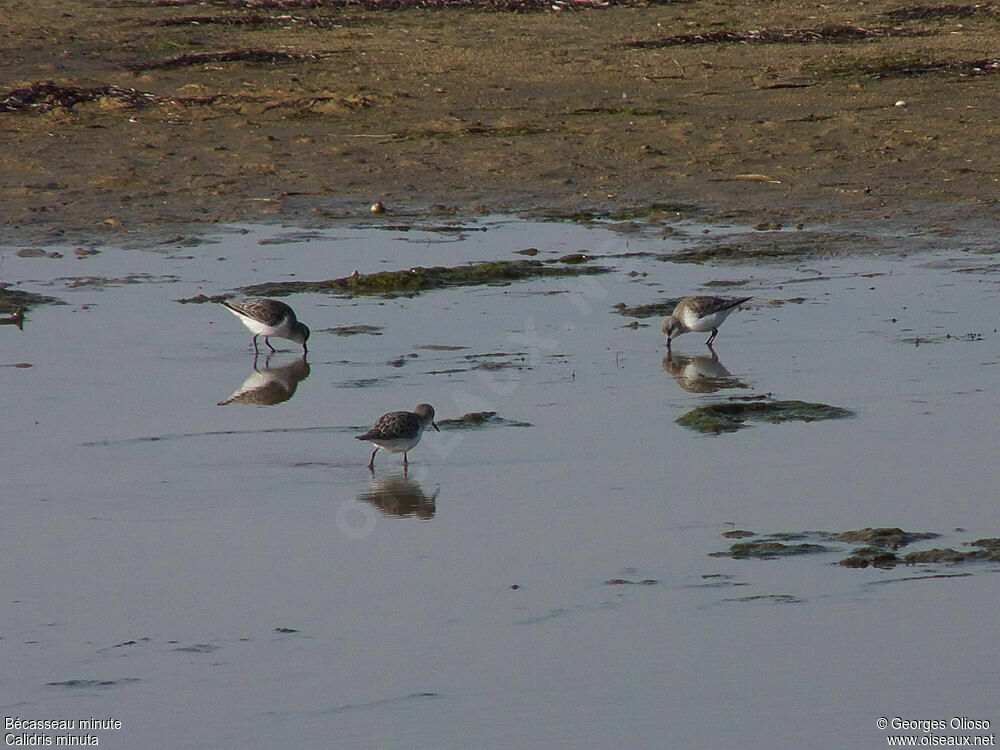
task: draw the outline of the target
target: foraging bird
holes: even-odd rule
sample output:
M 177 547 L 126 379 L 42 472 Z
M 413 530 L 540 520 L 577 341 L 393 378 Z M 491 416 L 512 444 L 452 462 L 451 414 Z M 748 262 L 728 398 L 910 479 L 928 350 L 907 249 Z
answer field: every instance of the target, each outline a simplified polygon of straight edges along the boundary
M 424 429 L 429 425 L 440 431 L 434 421 L 435 411 L 431 405 L 424 403 L 416 406 L 413 412 L 401 411 L 392 412 L 382 415 L 368 432 L 357 436 L 356 439 L 368 441 L 376 446 L 367 468 L 373 471 L 375 456 L 380 449 L 393 453 L 404 453 L 404 470 L 408 465 L 407 453 L 419 443 Z
M 718 328 L 738 306 L 752 299 L 751 297 L 737 298 L 726 298 L 711 296 L 689 296 L 680 300 L 671 315 L 665 318 L 662 325 L 662 331 L 667 337 L 667 348 L 670 349 L 673 338 L 688 332 L 696 332 L 713 331 L 706 343 L 710 348 L 718 332 Z
M 288 339 L 302 345 L 304 354 L 308 352 L 306 342 L 311 334 L 309 328 L 297 320 L 295 312 L 285 303 L 271 299 L 260 299 L 241 301 L 225 301 L 221 303 L 241 320 L 254 335 L 253 340 L 255 352 L 259 353 L 257 342 L 258 336 L 264 336 L 265 342 L 272 351 L 276 351 L 269 341 L 269 337 L 274 336 Z

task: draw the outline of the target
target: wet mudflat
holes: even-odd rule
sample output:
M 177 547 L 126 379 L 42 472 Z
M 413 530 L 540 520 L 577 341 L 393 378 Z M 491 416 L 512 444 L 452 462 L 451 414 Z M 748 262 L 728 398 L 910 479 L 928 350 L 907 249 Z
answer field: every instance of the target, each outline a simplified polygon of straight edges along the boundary
M 207 223 L 344 216 L 380 198 L 393 208 L 431 205 L 509 213 L 548 205 L 570 211 L 666 200 L 742 217 L 745 222 L 811 217 L 927 215 L 917 201 L 936 202 L 939 215 L 969 212 L 996 217 L 1000 186 L 993 107 L 1000 85 L 995 8 L 986 3 L 906 5 L 893 0 L 819 4 L 794 0 L 557 2 L 490 0 L 289 0 L 249 3 L 242 0 L 118 0 L 110 5 L 82 0 L 9 0 L 0 42 L 8 57 L 0 82 L 0 188 L 7 236 L 59 238 L 157 231 L 176 222 Z
M 1000 536 L 996 513 L 1000 270 L 989 226 L 953 226 L 947 233 L 898 225 L 761 228 L 677 222 L 547 222 L 488 217 L 459 223 L 375 218 L 330 228 L 232 227 L 209 237 L 138 248 L 0 248 L 0 271 L 27 310 L 23 327 L 0 326 L 6 435 L 0 462 L 6 485 L 0 574 L 5 600 L 3 695 L 5 714 L 34 720 L 111 716 L 123 726 L 94 732 L 105 747 L 553 748 L 884 746 L 878 717 L 997 720 L 992 652 L 997 563 L 990 558 L 849 567 L 837 563 L 857 548 L 889 544 L 848 530 L 896 528 L 915 534 L 900 551 L 991 549 L 971 543 Z M 221 305 L 200 302 L 251 287 L 530 258 L 556 268 L 599 266 L 607 271 L 360 295 L 305 285 L 284 298 L 313 330 L 307 361 L 289 341 L 255 363 L 249 333 Z M 722 326 L 713 353 L 700 333 L 678 337 L 668 360 L 655 310 L 690 292 L 754 297 Z M 378 455 L 374 477 L 365 467 L 370 449 L 353 439 L 382 412 L 433 403 L 442 432 L 425 434 L 403 475 L 400 456 Z M 677 421 L 698 409 L 790 403 L 825 406 L 838 417 L 743 422 L 738 429 L 700 432 Z M 719 554 L 756 544 L 834 546 L 837 554 Z

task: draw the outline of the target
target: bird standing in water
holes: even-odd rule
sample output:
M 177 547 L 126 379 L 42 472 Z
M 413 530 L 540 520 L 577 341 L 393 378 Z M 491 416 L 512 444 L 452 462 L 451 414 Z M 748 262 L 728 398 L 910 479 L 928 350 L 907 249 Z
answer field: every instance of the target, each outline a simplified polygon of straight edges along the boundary
M 274 336 L 290 340 L 301 345 L 304 353 L 308 352 L 306 342 L 311 334 L 309 328 L 298 320 L 292 308 L 285 303 L 272 299 L 259 299 L 239 301 L 225 301 L 221 303 L 242 321 L 247 328 L 254 334 L 253 340 L 255 352 L 259 353 L 257 338 L 263 335 L 266 344 L 272 351 L 276 351 L 269 341 L 269 337 Z
M 667 338 L 667 349 L 671 348 L 672 339 L 685 333 L 713 331 L 706 343 L 710 348 L 718 332 L 718 328 L 738 306 L 752 299 L 751 297 L 737 298 L 727 298 L 711 296 L 689 296 L 680 300 L 671 315 L 663 319 L 662 330 Z
M 356 439 L 368 441 L 376 446 L 371 456 L 368 468 L 373 471 L 375 456 L 380 449 L 393 453 L 404 453 L 404 470 L 408 465 L 407 453 L 419 443 L 424 429 L 428 426 L 433 426 L 435 430 L 440 430 L 434 422 L 435 411 L 431 405 L 424 403 L 416 406 L 413 412 L 401 411 L 392 412 L 382 415 L 368 432 L 357 436 Z

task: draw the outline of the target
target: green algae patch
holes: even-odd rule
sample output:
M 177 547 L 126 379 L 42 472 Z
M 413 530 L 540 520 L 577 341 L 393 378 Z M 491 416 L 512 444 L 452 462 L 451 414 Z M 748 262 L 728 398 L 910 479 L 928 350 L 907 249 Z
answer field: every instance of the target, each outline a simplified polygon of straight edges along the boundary
M 707 434 L 718 434 L 734 432 L 747 426 L 745 422 L 752 421 L 765 422 L 774 424 L 792 421 L 810 422 L 824 420 L 845 418 L 855 415 L 850 410 L 830 405 L 793 400 L 780 401 L 719 403 L 696 408 L 676 420 L 679 425 Z
M 740 542 L 732 545 L 728 551 L 709 553 L 714 557 L 730 557 L 734 559 L 773 559 L 779 557 L 823 553 L 833 551 L 830 547 L 818 544 L 810 543 L 787 544 L 782 542 L 771 540 Z
M 679 252 L 658 256 L 661 261 L 692 264 L 778 262 L 819 257 L 849 256 L 878 250 L 873 238 L 847 232 L 780 231 L 777 224 L 770 222 L 762 222 L 754 225 L 755 232 L 716 239 L 706 239 L 695 247 Z
M 1000 538 L 987 538 L 962 543 L 969 549 L 939 548 L 913 551 L 904 555 L 896 554 L 899 548 L 918 542 L 938 538 L 940 534 L 929 532 L 908 532 L 896 527 L 867 527 L 862 529 L 833 533 L 823 531 L 779 532 L 763 535 L 741 529 L 722 533 L 723 538 L 744 540 L 731 545 L 728 550 L 708 554 L 713 557 L 728 557 L 734 559 L 756 559 L 763 560 L 809 554 L 830 553 L 845 553 L 841 543 L 862 543 L 866 545 L 849 551 L 848 555 L 837 561 L 841 567 L 861 569 L 870 567 L 888 570 L 900 565 L 937 564 L 957 564 L 979 562 L 1000 562 Z
M 836 535 L 823 531 L 777 532 L 764 535 L 760 535 L 755 532 L 743 529 L 735 529 L 722 533 L 723 538 L 744 540 L 733 544 L 726 550 L 708 554 L 713 557 L 728 557 L 734 559 L 756 559 L 763 560 L 803 555 L 837 552 Z
M 473 412 L 465 414 L 458 418 L 441 420 L 437 420 L 436 424 L 443 429 L 471 429 L 483 427 L 496 426 L 530 427 L 532 423 L 514 420 L 510 420 L 497 416 L 496 412 L 487 411 L 485 412 Z
M 17 289 L 12 289 L 9 284 L 0 283 L 0 313 L 16 314 L 18 310 L 22 312 L 39 305 L 49 304 L 62 305 L 66 303 L 58 298 Z
M 211 295 L 200 294 L 187 298 L 180 298 L 175 301 L 181 304 L 192 304 L 215 303 L 220 303 L 229 299 L 230 299 L 230 295 L 226 295 L 222 294 L 218 295 Z
M 898 564 L 900 560 L 896 553 L 879 547 L 862 547 L 854 550 L 851 555 L 840 560 L 838 564 L 844 567 L 857 568 L 873 567 L 890 568 Z
M 382 335 L 382 326 L 376 326 L 364 324 L 343 326 L 325 329 L 325 332 L 340 336 L 369 335 Z
M 965 551 L 949 548 L 915 551 L 904 556 L 903 561 L 908 564 L 929 563 L 957 563 L 980 562 L 1000 562 L 1000 540 L 994 539 L 966 543 L 967 546 L 978 548 Z
M 901 563 L 928 562 L 938 562 L 942 559 L 934 559 L 932 554 L 925 559 L 917 559 L 926 553 L 917 552 L 900 559 L 895 551 L 912 543 L 936 538 L 941 535 L 934 533 L 907 532 L 897 527 L 867 527 L 862 529 L 842 532 L 834 536 L 835 540 L 853 543 L 861 543 L 867 545 L 853 550 L 849 556 L 839 560 L 839 565 L 852 568 L 864 568 L 869 566 L 883 568 L 892 568 Z
M 659 302 L 633 306 L 629 306 L 624 302 L 616 304 L 613 309 L 620 314 L 627 317 L 642 319 L 659 316 L 670 316 L 681 298 L 669 298 L 669 299 Z
M 363 274 L 355 273 L 346 277 L 322 281 L 269 282 L 245 287 L 238 290 L 241 294 L 257 297 L 280 297 L 303 292 L 322 292 L 350 295 L 376 295 L 415 294 L 426 291 L 450 287 L 482 285 L 498 285 L 545 277 L 565 277 L 608 273 L 611 269 L 601 266 L 548 262 L 527 259 L 511 261 L 487 261 L 451 267 L 415 267 L 410 269 Z
M 783 260 L 807 257 L 816 254 L 816 249 L 804 243 L 792 244 L 776 241 L 771 243 L 755 244 L 725 244 L 708 248 L 688 250 L 672 255 L 666 255 L 661 258 L 668 262 L 698 264 L 720 262 L 736 262 L 758 260 Z
M 860 543 L 879 548 L 886 548 L 894 550 L 918 541 L 937 538 L 940 534 L 932 533 L 907 532 L 897 527 L 879 527 L 873 528 L 867 527 L 859 530 L 841 532 L 834 537 L 838 540 L 853 543 Z
M 1000 552 L 1000 538 L 987 538 L 965 543 L 969 546 L 980 547 L 990 551 Z

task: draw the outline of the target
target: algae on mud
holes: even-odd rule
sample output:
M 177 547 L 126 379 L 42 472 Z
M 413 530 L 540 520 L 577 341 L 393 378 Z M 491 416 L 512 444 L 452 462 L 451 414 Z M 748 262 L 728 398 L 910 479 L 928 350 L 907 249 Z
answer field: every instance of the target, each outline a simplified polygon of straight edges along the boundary
M 10 288 L 10 284 L 0 283 L 0 312 L 9 312 L 16 315 L 18 310 L 22 314 L 34 306 L 46 304 L 62 305 L 66 304 L 63 300 L 53 297 L 36 293 Z
M 734 432 L 745 427 L 748 420 L 772 423 L 795 421 L 810 422 L 831 419 L 838 419 L 853 416 L 854 412 L 844 408 L 818 403 L 813 403 L 796 400 L 717 403 L 693 409 L 676 420 L 678 424 L 706 434 L 718 434 Z
M 840 566 L 856 568 L 874 567 L 891 568 L 901 564 L 910 565 L 940 563 L 1000 562 L 1000 548 L 987 546 L 985 548 L 967 551 L 962 551 L 951 548 L 936 548 L 911 552 L 901 557 L 896 554 L 877 547 L 867 547 L 854 550 L 850 556 L 839 561 Z M 964 544 L 976 546 L 976 542 Z
M 467 429 L 488 426 L 499 426 L 532 427 L 532 423 L 516 420 L 512 420 L 497 416 L 496 412 L 488 411 L 484 412 L 473 412 L 467 413 L 458 418 L 437 420 L 436 424 L 443 429 Z
M 932 532 L 907 532 L 897 527 L 877 527 L 843 532 L 836 535 L 836 540 L 856 543 L 860 542 L 876 547 L 893 549 L 894 550 L 917 541 L 936 538 L 940 535 Z
M 325 332 L 340 336 L 369 335 L 382 336 L 382 326 L 378 326 L 363 324 L 352 325 L 342 326 L 325 329 Z
M 711 557 L 729 557 L 735 559 L 757 559 L 764 560 L 789 556 L 843 551 L 835 545 L 839 542 L 867 542 L 866 546 L 851 550 L 849 555 L 837 561 L 840 566 L 851 568 L 875 567 L 889 570 L 900 564 L 992 562 L 1000 562 L 1000 538 L 987 538 L 962 543 L 973 550 L 966 551 L 944 548 L 914 551 L 903 556 L 897 555 L 895 550 L 915 542 L 937 538 L 941 535 L 933 532 L 907 532 L 897 527 L 879 527 L 833 533 L 821 531 L 803 532 L 782 532 L 765 535 L 758 539 L 748 539 L 759 535 L 745 530 L 735 530 L 721 535 L 727 538 L 747 539 L 733 544 L 725 551 L 709 553 Z
M 712 262 L 736 263 L 745 261 L 780 260 L 814 256 L 819 249 L 807 241 L 791 244 L 777 241 L 766 243 L 728 243 L 709 247 L 686 250 L 676 254 L 662 256 L 663 261 L 698 264 Z
M 346 277 L 322 281 L 267 282 L 240 288 L 239 292 L 250 296 L 276 297 L 305 292 L 326 292 L 353 296 L 368 295 L 416 294 L 427 290 L 461 286 L 508 284 L 512 282 L 543 277 L 561 277 L 609 273 L 611 269 L 603 266 L 586 266 L 577 261 L 569 265 L 533 260 L 487 261 L 449 267 L 416 267 L 404 270 L 361 274 L 356 272 Z
M 728 551 L 711 553 L 710 556 L 720 557 L 724 556 L 739 559 L 755 558 L 760 559 L 770 559 L 778 557 L 808 554 L 813 554 L 831 551 L 831 548 L 822 545 L 809 543 L 787 544 L 781 542 L 764 540 L 766 541 L 752 541 L 733 544 Z
M 656 316 L 669 316 L 674 310 L 681 297 L 669 298 L 660 302 L 629 306 L 622 302 L 613 306 L 616 312 L 624 316 L 640 319 L 644 319 Z

